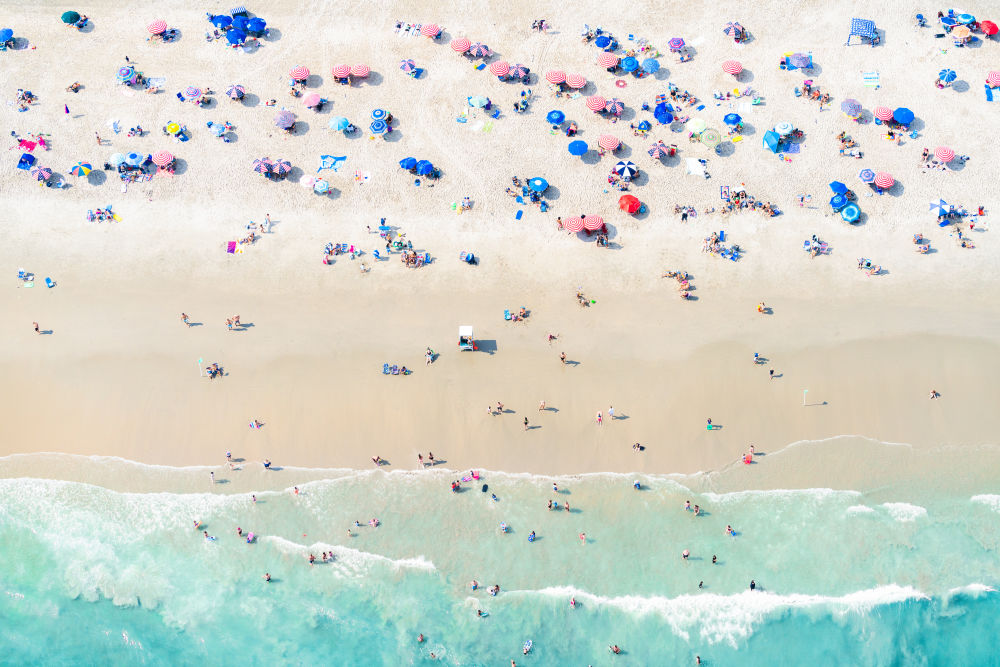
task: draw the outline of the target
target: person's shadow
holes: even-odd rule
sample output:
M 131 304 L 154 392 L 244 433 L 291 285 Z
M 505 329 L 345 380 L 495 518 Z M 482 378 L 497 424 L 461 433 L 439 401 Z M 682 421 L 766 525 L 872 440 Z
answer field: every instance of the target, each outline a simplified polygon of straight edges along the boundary
M 53 335 L 55 330 L 49 329 L 45 330 L 40 330 L 39 333 L 41 335 Z

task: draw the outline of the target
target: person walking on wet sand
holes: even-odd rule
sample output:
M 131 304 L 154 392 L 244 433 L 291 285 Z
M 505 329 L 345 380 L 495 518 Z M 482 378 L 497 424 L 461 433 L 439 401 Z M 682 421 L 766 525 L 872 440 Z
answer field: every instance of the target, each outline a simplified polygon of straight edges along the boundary
M 601 412 L 599 411 L 596 416 L 596 421 L 597 425 L 602 425 L 603 423 L 603 417 Z
M 526 416 L 524 419 L 524 430 L 526 431 L 528 430 L 529 422 L 528 418 Z
M 561 352 L 560 357 L 561 362 L 565 365 L 566 363 L 566 357 L 565 352 Z
M 191 326 L 190 318 L 187 314 L 182 312 L 181 315 L 182 322 L 184 322 L 186 326 L 190 328 Z

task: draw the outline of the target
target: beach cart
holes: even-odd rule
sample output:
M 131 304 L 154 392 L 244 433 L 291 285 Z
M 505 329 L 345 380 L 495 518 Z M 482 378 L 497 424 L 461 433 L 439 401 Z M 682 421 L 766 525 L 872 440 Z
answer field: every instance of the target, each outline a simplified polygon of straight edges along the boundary
M 475 350 L 475 346 L 473 328 L 471 325 L 463 325 L 459 327 L 459 351 L 471 351 Z

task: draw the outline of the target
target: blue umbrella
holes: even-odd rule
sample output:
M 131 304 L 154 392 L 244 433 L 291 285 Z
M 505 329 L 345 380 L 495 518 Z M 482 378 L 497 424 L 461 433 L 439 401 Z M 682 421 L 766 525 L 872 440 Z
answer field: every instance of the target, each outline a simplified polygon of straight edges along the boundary
M 836 194 L 831 198 L 829 203 L 834 211 L 838 211 L 844 207 L 848 202 L 847 198 L 842 194 Z
M 117 167 L 124 163 L 126 158 L 123 154 L 119 153 L 115 153 L 109 158 L 109 162 L 112 166 Z
M 547 122 L 551 124 L 556 125 L 561 124 L 565 119 L 565 115 L 562 111 L 558 110 L 553 110 L 548 113 L 546 117 Z
M 611 41 L 610 37 L 606 35 L 601 35 L 595 39 L 595 45 L 599 48 L 605 48 L 610 45 Z
M 640 65 L 638 60 L 633 57 L 627 57 L 622 59 L 619 65 L 622 70 L 626 72 L 632 72 L 638 69 Z
M 548 188 L 548 184 L 546 180 L 540 177 L 536 177 L 528 180 L 528 185 L 531 190 L 535 192 L 544 192 Z
M 388 126 L 384 120 L 374 120 L 370 125 L 370 131 L 375 135 L 379 135 L 383 134 L 388 131 Z
M 248 28 L 249 20 L 246 16 L 237 16 L 232 18 L 232 27 L 239 30 L 246 32 Z
M 226 38 L 230 44 L 235 45 L 242 44 L 246 39 L 246 33 L 236 29 L 232 29 L 226 32 Z
M 371 116 L 372 120 L 383 120 L 387 117 L 387 113 L 384 109 L 378 108 L 372 111 Z
M 434 168 L 432 163 L 426 160 L 420 160 L 416 165 L 417 175 L 425 176 L 433 172 Z
M 139 166 L 144 160 L 143 156 L 134 152 L 128 153 L 125 158 L 125 163 L 132 166 Z
M 942 81 L 947 83 L 951 83 L 957 78 L 957 74 L 954 70 L 950 69 L 944 69 L 939 72 L 938 78 Z
M 766 131 L 763 136 L 763 146 L 773 153 L 778 153 L 781 148 L 781 137 L 775 131 Z
M 642 120 L 638 125 L 638 129 L 641 131 L 646 131 L 650 130 L 652 126 L 649 122 L 650 121 Z
M 838 181 L 834 181 L 829 184 L 830 189 L 836 194 L 843 194 L 848 191 L 848 187 L 843 183 Z
M 645 72 L 652 74 L 659 70 L 660 64 L 657 59 L 651 58 L 647 58 L 642 63 L 642 67 Z
M 859 178 L 862 182 L 867 183 L 872 183 L 875 178 L 875 174 L 873 170 L 867 168 L 862 170 L 859 174 Z
M 347 118 L 340 116 L 331 119 L 328 124 L 328 128 L 340 131 L 346 130 L 349 127 L 350 123 Z
M 588 147 L 586 142 L 581 140 L 575 140 L 568 145 L 568 149 L 571 155 L 577 156 L 581 156 L 588 151 Z
M 215 15 L 210 20 L 215 27 L 220 29 L 229 27 L 232 23 L 232 18 L 227 15 Z
M 935 202 L 934 201 L 930 202 L 930 211 L 936 211 L 936 215 L 940 216 L 949 213 L 948 204 L 942 199 L 940 199 Z
M 417 164 L 417 160 L 412 157 L 407 157 L 399 162 L 399 166 L 404 169 L 408 170 L 414 168 Z
M 661 124 L 668 125 L 673 122 L 673 115 L 665 111 L 658 114 L 654 114 L 654 117 L 657 122 Z
M 221 137 L 226 131 L 225 125 L 216 123 L 209 123 L 209 127 L 211 132 L 217 137 Z
M 0 43 L 5 43 L 11 40 L 13 36 L 13 31 L 8 28 L 0 30 Z
M 860 215 L 860 210 L 856 204 L 851 203 L 844 207 L 840 212 L 842 219 L 848 223 L 852 223 L 858 219 Z
M 247 30 L 251 32 L 260 33 L 264 32 L 266 28 L 266 21 L 258 17 L 254 17 L 247 22 Z
M 898 123 L 905 125 L 909 125 L 914 119 L 914 115 L 912 111 L 907 108 L 899 107 L 893 113 L 893 119 Z
M 740 115 L 735 113 L 728 113 L 723 119 L 724 123 L 729 126 L 734 126 L 739 124 L 743 121 Z
M 950 26 L 955 26 L 958 22 L 956 18 L 945 16 L 940 19 L 941 25 Z

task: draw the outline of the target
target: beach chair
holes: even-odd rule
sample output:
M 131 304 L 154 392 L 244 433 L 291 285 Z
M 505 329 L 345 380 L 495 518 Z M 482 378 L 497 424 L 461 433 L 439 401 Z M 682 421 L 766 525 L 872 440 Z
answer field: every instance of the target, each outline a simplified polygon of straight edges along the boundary
M 382 373 L 388 375 L 390 372 L 390 368 L 388 363 L 384 363 L 383 366 Z
M 429 252 L 425 252 L 423 256 L 423 259 L 424 263 L 428 263 L 432 262 L 430 257 Z
M 399 369 L 398 365 L 393 364 L 391 368 L 391 374 L 394 375 L 399 375 Z
M 473 253 L 471 252 L 462 251 L 460 254 L 460 261 L 472 264 L 476 261 Z
M 719 235 L 719 241 L 721 242 L 725 242 L 725 234 L 724 230 L 720 230 Z
M 48 288 L 52 288 L 55 284 L 50 277 L 46 277 L 45 279 L 45 283 Z
M 243 6 L 238 6 L 230 9 L 230 15 L 234 18 L 238 16 L 248 16 L 249 14 L 248 10 Z
M 504 318 L 507 322 L 511 320 L 511 315 L 509 309 L 505 309 L 504 312 Z

